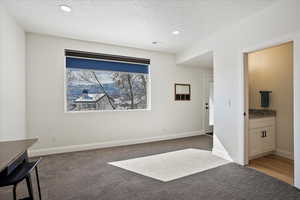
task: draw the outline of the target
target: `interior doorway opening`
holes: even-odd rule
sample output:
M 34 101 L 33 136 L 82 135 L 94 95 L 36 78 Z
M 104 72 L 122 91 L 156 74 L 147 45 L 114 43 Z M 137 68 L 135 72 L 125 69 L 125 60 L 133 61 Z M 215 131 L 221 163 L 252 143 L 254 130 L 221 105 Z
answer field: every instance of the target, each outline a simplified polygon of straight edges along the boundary
M 207 76 L 204 81 L 205 81 L 204 85 L 205 89 L 204 105 L 205 109 L 205 115 L 204 119 L 205 129 L 206 134 L 210 136 L 213 136 L 214 120 L 214 87 L 213 76 L 213 72 Z
M 293 74 L 294 65 L 293 60 L 293 42 L 289 42 L 266 48 L 245 53 L 244 56 L 244 71 L 245 89 L 244 87 L 245 111 L 246 115 L 245 120 L 245 157 L 246 163 L 250 167 L 286 182 L 290 184 L 294 184 L 294 148 L 293 144 L 294 134 L 294 121 L 293 117 L 294 108 L 293 95 L 294 97 Z
M 213 147 L 214 139 L 213 135 L 214 127 L 214 59 L 215 59 L 213 50 L 209 50 L 204 52 L 181 63 L 180 64 L 186 67 L 193 68 L 197 74 L 199 82 L 197 82 L 199 88 L 196 92 L 197 98 L 193 95 L 192 99 L 197 102 L 197 107 L 194 108 L 198 110 L 198 123 L 201 134 L 204 134 L 209 137 L 210 145 L 212 151 Z M 195 94 L 195 90 L 192 89 L 193 94 Z

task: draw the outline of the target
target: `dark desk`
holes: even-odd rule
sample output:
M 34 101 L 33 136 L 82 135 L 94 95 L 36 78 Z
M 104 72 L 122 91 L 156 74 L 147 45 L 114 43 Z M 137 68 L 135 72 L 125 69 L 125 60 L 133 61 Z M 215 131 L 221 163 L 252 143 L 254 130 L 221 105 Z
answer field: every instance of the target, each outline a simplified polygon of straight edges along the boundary
M 12 164 L 21 156 L 25 154 L 27 157 L 27 151 L 33 144 L 37 142 L 38 139 L 23 139 L 25 140 L 7 141 L 0 141 L 0 172 L 2 171 Z
M 37 142 L 38 139 L 23 139 L 25 140 L 5 141 L 0 142 L 0 180 L 2 176 L 4 180 L 11 174 L 18 169 L 19 166 L 23 163 L 27 161 L 28 161 L 28 150 L 33 144 Z M 28 199 L 27 197 L 26 199 L 34 200 L 33 192 L 32 187 L 32 182 L 30 174 L 26 179 L 29 195 Z M 16 186 L 15 184 L 13 189 L 14 193 L 14 199 L 16 199 Z M 40 187 L 39 189 L 39 195 L 40 193 Z M 41 194 L 40 197 L 41 199 Z

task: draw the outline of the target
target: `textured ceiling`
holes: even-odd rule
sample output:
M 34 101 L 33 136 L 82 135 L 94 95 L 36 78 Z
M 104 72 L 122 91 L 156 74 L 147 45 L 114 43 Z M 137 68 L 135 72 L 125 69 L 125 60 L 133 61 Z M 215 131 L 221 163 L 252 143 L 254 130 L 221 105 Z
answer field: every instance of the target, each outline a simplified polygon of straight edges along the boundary
M 187 48 L 197 40 L 203 39 L 213 33 L 259 11 L 269 6 L 277 0 L 0 0 L 9 11 L 28 32 L 33 32 L 66 37 L 77 39 L 100 42 L 146 49 L 177 53 Z M 71 13 L 62 13 L 57 5 L 68 4 L 74 9 Z M 174 30 L 180 30 L 182 34 L 175 36 L 170 34 Z M 152 41 L 158 41 L 158 44 L 152 45 Z

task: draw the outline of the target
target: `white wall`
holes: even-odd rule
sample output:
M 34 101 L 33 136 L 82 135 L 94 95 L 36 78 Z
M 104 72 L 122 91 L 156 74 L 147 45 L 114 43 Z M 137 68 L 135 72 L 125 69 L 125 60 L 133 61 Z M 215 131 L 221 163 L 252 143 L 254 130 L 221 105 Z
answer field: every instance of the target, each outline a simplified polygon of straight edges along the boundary
M 22 28 L 16 24 L 15 20 L 11 17 L 9 15 L 4 8 L 0 4 L 0 140 L 26 138 L 26 122 L 25 115 L 26 117 L 25 100 L 25 34 Z
M 164 139 L 179 136 L 185 136 L 203 133 L 203 103 L 201 99 L 203 90 L 203 77 L 207 72 L 201 70 L 196 68 L 186 68 L 175 65 L 175 56 L 170 54 L 135 49 L 68 39 L 28 33 L 27 36 L 27 105 L 28 133 L 29 137 L 39 136 L 39 140 L 38 144 L 34 146 L 33 154 L 38 154 L 53 153 L 108 146 L 146 141 L 158 139 Z M 69 49 L 138 57 L 151 59 L 151 111 L 124 111 L 84 113 L 64 113 L 64 49 Z M 174 102 L 174 82 L 185 83 L 191 83 L 192 101 L 188 102 Z
M 214 64 L 215 104 L 215 124 L 214 129 L 215 133 L 214 148 L 220 155 L 229 156 L 235 161 L 242 164 L 244 163 L 244 126 L 243 121 L 244 103 L 243 60 L 242 52 L 251 51 L 290 40 L 294 40 L 294 115 L 295 122 L 300 121 L 300 74 L 299 39 L 300 25 L 299 21 L 300 17 L 300 0 L 282 0 L 272 6 L 242 21 L 238 24 L 215 34 L 205 40 L 200 41 L 188 50 L 183 52 L 177 56 L 177 63 L 181 63 L 208 51 L 214 51 Z M 299 123 L 294 123 L 295 158 L 295 185 L 300 188 L 300 127 Z

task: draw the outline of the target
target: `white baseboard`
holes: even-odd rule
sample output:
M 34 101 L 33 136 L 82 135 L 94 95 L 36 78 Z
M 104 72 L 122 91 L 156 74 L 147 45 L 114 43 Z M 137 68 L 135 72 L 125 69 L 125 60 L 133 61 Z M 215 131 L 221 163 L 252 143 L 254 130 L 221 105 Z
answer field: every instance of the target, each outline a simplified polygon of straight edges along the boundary
M 294 160 L 294 156 L 293 156 L 292 152 L 284 151 L 286 150 L 276 149 L 276 151 L 274 153 L 279 156 L 284 157 L 289 159 Z
M 152 142 L 159 141 L 175 139 L 188 137 L 201 135 L 205 134 L 205 131 L 193 131 L 189 132 L 181 133 L 177 134 L 167 135 L 141 139 L 123 140 L 114 141 L 99 143 L 94 143 L 86 144 L 74 145 L 58 147 L 48 148 L 37 149 L 29 150 L 29 156 L 31 157 L 48 155 L 72 152 L 89 150 L 105 148 L 111 147 L 122 146 Z
M 212 154 L 220 157 L 224 159 L 232 162 L 233 161 L 229 154 L 225 151 L 220 150 L 215 148 L 212 149 Z

